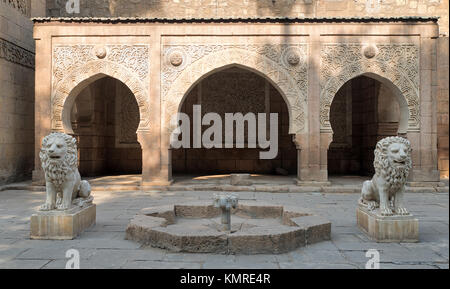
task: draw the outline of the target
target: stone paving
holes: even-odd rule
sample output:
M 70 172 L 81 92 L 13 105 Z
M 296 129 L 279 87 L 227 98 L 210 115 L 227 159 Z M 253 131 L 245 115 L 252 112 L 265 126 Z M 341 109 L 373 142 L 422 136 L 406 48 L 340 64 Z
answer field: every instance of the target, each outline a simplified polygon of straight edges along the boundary
M 0 191 L 0 268 L 21 268 L 64 269 L 67 261 L 65 254 L 68 249 L 77 249 L 80 253 L 80 265 L 82 269 L 95 268 L 170 268 L 196 269 L 203 268 L 232 269 L 327 268 L 363 269 L 369 258 L 365 256 L 368 249 L 377 249 L 380 253 L 380 268 L 449 268 L 449 191 L 442 193 L 409 193 L 405 196 L 407 208 L 420 220 L 420 242 L 407 244 L 377 243 L 371 241 L 356 227 L 355 210 L 359 194 L 288 193 L 240 192 L 240 198 L 261 200 L 283 205 L 296 205 L 309 208 L 332 222 L 332 230 L 331 241 L 323 242 L 298 249 L 289 253 L 277 255 L 227 255 L 174 253 L 154 248 L 143 248 L 137 243 L 125 240 L 125 229 L 130 219 L 141 209 L 146 207 L 186 202 L 187 201 L 212 199 L 213 192 L 135 191 L 108 192 L 104 191 L 93 192 L 97 206 L 97 224 L 75 240 L 57 241 L 29 240 L 30 215 L 37 210 L 45 198 L 44 192 L 37 192 L 14 190 Z

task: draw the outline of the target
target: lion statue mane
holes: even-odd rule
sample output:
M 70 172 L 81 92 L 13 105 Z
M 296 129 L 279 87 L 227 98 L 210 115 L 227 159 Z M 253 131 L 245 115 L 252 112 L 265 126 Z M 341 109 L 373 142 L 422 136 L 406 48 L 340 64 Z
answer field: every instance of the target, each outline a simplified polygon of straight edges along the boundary
M 45 174 L 47 196 L 46 201 L 40 208 L 41 211 L 58 210 L 65 210 L 69 209 L 74 205 L 82 206 L 87 203 L 91 203 L 93 199 L 91 195 L 91 189 L 88 181 L 82 181 L 78 169 L 78 163 L 76 139 L 69 135 L 57 132 L 53 132 L 43 139 L 42 146 L 39 156 L 40 156 L 41 164 Z
M 400 215 L 408 215 L 409 213 L 403 205 L 403 197 L 405 185 L 412 165 L 411 156 L 411 146 L 408 139 L 401 137 L 388 137 L 379 141 L 376 146 L 374 163 L 375 173 L 372 180 L 363 182 L 361 197 L 359 203 L 362 205 L 367 206 L 369 210 L 374 210 L 379 207 L 381 216 Z

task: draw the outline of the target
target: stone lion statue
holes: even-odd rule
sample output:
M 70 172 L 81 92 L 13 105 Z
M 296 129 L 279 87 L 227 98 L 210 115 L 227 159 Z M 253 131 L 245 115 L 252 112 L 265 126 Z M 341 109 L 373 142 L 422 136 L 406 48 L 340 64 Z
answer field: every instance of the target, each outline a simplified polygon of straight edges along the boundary
M 411 158 L 411 147 L 410 143 L 407 139 L 400 137 L 388 137 L 379 141 L 376 146 L 374 163 L 375 173 L 372 180 L 363 182 L 360 204 L 367 206 L 369 210 L 374 210 L 379 207 L 381 216 L 400 215 L 408 215 L 409 213 L 403 204 L 403 197 L 405 185 L 412 165 Z
M 91 189 L 88 181 L 82 181 L 78 170 L 77 161 L 77 152 L 76 139 L 69 135 L 57 132 L 54 132 L 44 138 L 42 143 L 42 147 L 39 155 L 43 169 L 45 173 L 46 187 L 47 194 L 45 203 L 40 208 L 41 211 L 58 210 L 65 210 L 70 209 L 74 205 L 82 206 L 88 202 L 92 202 Z

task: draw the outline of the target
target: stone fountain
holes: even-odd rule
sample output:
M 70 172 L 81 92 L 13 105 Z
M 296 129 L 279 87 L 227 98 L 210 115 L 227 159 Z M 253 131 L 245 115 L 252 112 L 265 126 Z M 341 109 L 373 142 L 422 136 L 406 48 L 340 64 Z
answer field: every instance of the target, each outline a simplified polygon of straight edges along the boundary
M 215 198 L 214 202 L 214 206 L 221 209 L 223 229 L 221 230 L 226 231 L 231 231 L 231 208 L 235 209 L 237 207 L 238 201 L 238 196 L 234 194 L 229 195 L 221 194 L 215 194 L 214 197 Z
M 136 241 L 144 245 L 161 248 L 176 252 L 231 254 L 276 254 L 288 252 L 302 246 L 330 239 L 331 229 L 331 223 L 306 209 L 276 205 L 250 200 L 239 200 L 237 195 L 220 194 L 213 197 L 213 201 L 198 201 L 189 203 L 147 208 L 140 211 L 130 222 L 126 230 L 126 239 Z

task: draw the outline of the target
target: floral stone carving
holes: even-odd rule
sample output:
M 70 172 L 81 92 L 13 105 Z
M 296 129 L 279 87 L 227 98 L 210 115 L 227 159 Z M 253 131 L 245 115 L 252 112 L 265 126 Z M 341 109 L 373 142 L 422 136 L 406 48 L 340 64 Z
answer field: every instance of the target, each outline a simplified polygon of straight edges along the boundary
M 212 71 L 231 65 L 236 65 L 249 68 L 262 74 L 278 86 L 288 106 L 290 117 L 290 134 L 306 132 L 307 128 L 307 107 L 308 77 L 307 44 L 290 45 L 286 44 L 279 45 L 263 44 L 207 44 L 189 45 L 164 45 L 164 61 L 162 69 L 162 117 L 165 129 L 169 134 L 172 130 L 170 119 L 176 114 L 185 95 L 197 81 Z M 183 60 L 178 67 L 172 63 L 172 57 L 176 52 Z
M 150 124 L 149 116 L 150 110 L 148 102 L 149 68 L 150 64 L 149 53 L 149 45 L 127 45 L 105 45 L 100 47 L 95 45 L 67 45 L 57 46 L 53 48 L 52 99 L 52 129 L 55 131 L 62 131 L 69 130 L 64 122 L 63 111 L 68 97 L 75 97 L 70 95 L 73 89 L 82 82 L 92 77 L 102 74 L 108 75 L 121 81 L 132 91 L 138 104 L 141 118 L 139 129 L 141 131 L 149 130 Z

